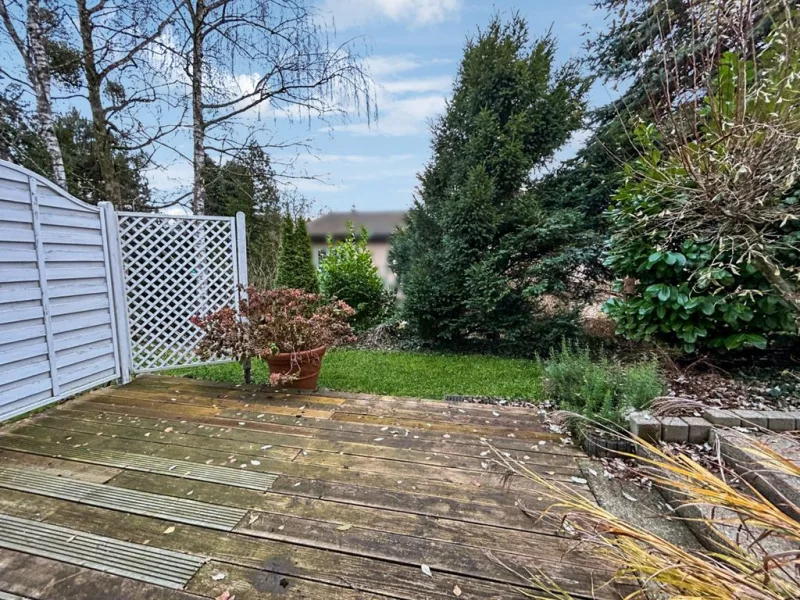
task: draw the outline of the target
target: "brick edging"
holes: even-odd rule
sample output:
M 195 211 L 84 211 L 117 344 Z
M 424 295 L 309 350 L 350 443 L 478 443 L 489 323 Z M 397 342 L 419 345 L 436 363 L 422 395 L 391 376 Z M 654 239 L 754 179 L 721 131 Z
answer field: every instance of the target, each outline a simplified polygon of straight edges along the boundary
M 767 410 L 763 411 L 747 410 L 733 410 L 709 408 L 704 411 L 702 417 L 656 417 L 645 411 L 631 413 L 629 420 L 629 429 L 631 433 L 647 441 L 654 442 L 660 441 L 701 444 L 707 442 L 713 426 L 726 427 L 756 427 L 765 431 L 780 432 L 800 430 L 800 411 L 787 411 Z

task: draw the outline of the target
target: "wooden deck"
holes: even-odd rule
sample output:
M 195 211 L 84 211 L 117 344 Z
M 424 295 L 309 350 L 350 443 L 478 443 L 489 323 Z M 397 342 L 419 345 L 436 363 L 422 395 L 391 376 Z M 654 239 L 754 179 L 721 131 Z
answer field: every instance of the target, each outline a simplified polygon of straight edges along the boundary
M 102 389 L 0 430 L 0 516 L 55 527 L 56 554 L 0 541 L 0 590 L 0 598 L 106 599 L 207 598 L 369 599 L 390 598 L 414 600 L 428 598 L 497 599 L 526 598 L 526 582 L 513 572 L 542 572 L 577 597 L 618 598 L 620 593 L 606 584 L 611 574 L 596 557 L 574 548 L 574 542 L 558 536 L 555 527 L 527 518 L 516 503 L 521 500 L 530 509 L 545 508 L 547 503 L 530 482 L 515 477 L 506 482 L 498 469 L 487 469 L 485 439 L 546 475 L 590 494 L 575 461 L 582 454 L 547 431 L 531 410 L 339 394 L 287 395 L 188 379 L 144 376 L 124 387 Z M 170 551 L 204 563 L 172 589 L 128 572 L 140 559 L 120 559 L 119 571 L 101 572 L 95 564 L 81 562 L 69 550 L 84 542 L 82 533 L 138 544 L 125 550 L 150 561 L 149 552 Z M 155 570 L 172 568 L 172 558 L 157 558 Z M 421 565 L 429 565 L 432 577 L 424 574 Z

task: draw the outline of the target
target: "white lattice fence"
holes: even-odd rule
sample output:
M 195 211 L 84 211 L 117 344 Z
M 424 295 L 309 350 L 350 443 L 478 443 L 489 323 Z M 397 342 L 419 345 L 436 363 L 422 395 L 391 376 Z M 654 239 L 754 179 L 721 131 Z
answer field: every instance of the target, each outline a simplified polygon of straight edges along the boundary
M 211 312 L 226 306 L 236 306 L 239 298 L 239 285 L 247 284 L 244 227 L 244 216 L 241 212 L 235 217 L 175 216 L 122 212 L 118 214 L 120 243 L 126 290 L 133 370 L 137 372 L 148 372 L 189 365 L 204 364 L 193 352 L 203 333 L 188 321 L 192 316 Z

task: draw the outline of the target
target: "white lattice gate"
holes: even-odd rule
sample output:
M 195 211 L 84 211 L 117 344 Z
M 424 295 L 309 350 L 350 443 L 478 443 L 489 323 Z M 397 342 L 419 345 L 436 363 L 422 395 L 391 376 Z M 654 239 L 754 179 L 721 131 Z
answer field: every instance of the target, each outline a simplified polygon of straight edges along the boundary
M 239 299 L 239 285 L 247 285 L 246 248 L 243 212 L 234 217 L 180 216 L 157 214 L 119 212 L 117 216 L 122 265 L 124 275 L 133 372 L 149 372 L 191 365 L 206 364 L 195 355 L 194 349 L 203 333 L 188 320 L 193 316 L 217 310 L 225 306 L 235 307 Z

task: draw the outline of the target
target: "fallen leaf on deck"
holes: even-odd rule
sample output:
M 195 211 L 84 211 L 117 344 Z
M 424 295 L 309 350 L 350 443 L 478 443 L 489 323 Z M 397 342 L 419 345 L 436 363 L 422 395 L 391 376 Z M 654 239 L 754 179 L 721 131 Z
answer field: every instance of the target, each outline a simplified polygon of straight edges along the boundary
M 175 531 L 175 527 L 173 526 L 169 526 L 169 527 L 165 529 L 163 533 L 166 534 L 170 534 L 174 532 Z
M 385 426 L 381 428 L 380 431 L 386 431 L 388 430 L 388 426 Z
M 384 440 L 384 438 L 380 437 L 374 439 L 375 442 L 379 442 Z
M 224 573 L 218 572 L 214 572 L 211 576 L 212 580 L 216 581 L 220 581 L 224 579 L 225 579 L 226 575 Z
M 498 417 L 500 416 L 500 413 L 496 411 L 492 411 L 493 416 Z
M 343 524 L 336 528 L 339 531 L 347 531 L 351 529 L 353 525 L 349 524 Z
M 453 589 L 453 593 L 456 597 L 460 597 L 462 593 L 462 592 L 459 586 L 457 585 L 455 585 Z
M 430 568 L 427 564 L 422 564 L 421 567 L 422 572 L 426 575 L 430 577 L 432 577 L 432 573 Z
M 164 429 L 165 434 L 166 433 L 169 433 L 173 431 L 173 429 L 172 427 L 168 427 Z
M 569 479 L 574 483 L 579 484 L 586 484 L 587 480 L 583 478 L 573 476 Z
M 261 450 L 264 450 L 269 449 L 273 447 L 272 445 L 265 445 L 261 447 Z
M 252 460 L 251 459 L 250 464 L 254 466 L 258 466 L 261 464 L 260 461 L 256 460 Z
M 249 524 L 253 525 L 252 524 L 259 519 L 259 515 L 251 515 L 251 517 L 249 519 Z

